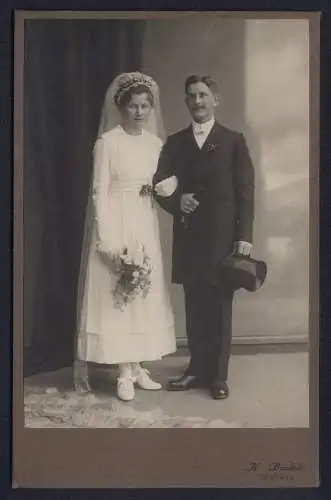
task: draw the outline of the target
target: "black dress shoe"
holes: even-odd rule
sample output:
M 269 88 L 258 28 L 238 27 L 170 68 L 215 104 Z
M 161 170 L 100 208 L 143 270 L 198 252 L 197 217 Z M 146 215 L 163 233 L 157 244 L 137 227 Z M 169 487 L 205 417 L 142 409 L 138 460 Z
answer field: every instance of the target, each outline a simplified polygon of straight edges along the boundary
M 189 389 L 201 387 L 202 385 L 198 378 L 196 376 L 192 375 L 185 375 L 184 373 L 184 375 L 177 379 L 171 380 L 168 382 L 167 389 L 169 391 L 182 391 L 189 390 Z
M 210 392 L 213 399 L 218 400 L 222 400 L 228 398 L 229 394 L 229 390 L 228 386 L 226 382 L 215 382 L 211 385 L 210 390 Z

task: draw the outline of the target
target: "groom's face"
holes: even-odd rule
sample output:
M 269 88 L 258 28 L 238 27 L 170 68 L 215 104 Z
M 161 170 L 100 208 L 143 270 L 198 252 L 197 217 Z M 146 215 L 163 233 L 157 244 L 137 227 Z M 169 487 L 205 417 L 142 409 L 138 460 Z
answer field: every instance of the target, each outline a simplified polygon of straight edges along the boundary
M 208 121 L 213 118 L 215 108 L 218 104 L 218 97 L 205 83 L 201 82 L 197 82 L 192 84 L 187 88 L 186 97 L 186 103 L 191 115 L 195 121 L 199 123 L 203 123 Z

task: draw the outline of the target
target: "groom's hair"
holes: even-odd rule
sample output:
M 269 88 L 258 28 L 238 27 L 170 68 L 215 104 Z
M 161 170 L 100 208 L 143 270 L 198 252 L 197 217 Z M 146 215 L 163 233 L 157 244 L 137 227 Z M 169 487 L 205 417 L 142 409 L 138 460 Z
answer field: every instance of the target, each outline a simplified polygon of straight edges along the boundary
M 185 83 L 185 92 L 188 93 L 188 90 L 191 85 L 197 83 L 204 83 L 214 94 L 218 93 L 218 86 L 215 80 L 214 80 L 209 76 L 191 75 L 186 78 Z

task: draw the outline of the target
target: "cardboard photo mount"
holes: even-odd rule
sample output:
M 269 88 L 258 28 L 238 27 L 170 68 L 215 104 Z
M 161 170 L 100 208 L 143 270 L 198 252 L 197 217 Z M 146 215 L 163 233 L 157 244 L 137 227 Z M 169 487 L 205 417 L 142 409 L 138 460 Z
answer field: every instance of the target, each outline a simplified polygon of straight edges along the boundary
M 319 382 L 318 377 L 319 355 L 319 284 L 318 267 L 319 215 L 318 211 L 319 189 L 319 32 L 320 14 L 316 12 L 190 12 L 144 12 L 16 11 L 15 18 L 14 91 L 14 316 L 13 389 L 13 488 L 133 488 L 209 487 L 272 488 L 309 487 L 319 486 Z M 207 15 L 249 19 L 305 19 L 309 21 L 310 33 L 310 164 L 309 284 L 310 288 L 309 313 L 309 361 L 310 428 L 287 428 L 167 429 L 33 429 L 24 427 L 23 336 L 23 169 L 24 138 L 23 133 L 24 85 L 25 45 L 25 21 L 33 19 L 74 19 L 78 20 L 156 18 L 168 19 L 181 16 L 209 16 Z

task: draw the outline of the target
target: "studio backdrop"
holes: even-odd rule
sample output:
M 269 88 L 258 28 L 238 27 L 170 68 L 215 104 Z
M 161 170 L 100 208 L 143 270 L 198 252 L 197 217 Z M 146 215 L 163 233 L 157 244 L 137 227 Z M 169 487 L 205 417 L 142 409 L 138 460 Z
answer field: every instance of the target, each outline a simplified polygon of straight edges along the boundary
M 254 256 L 268 261 L 269 277 L 265 285 L 257 294 L 239 293 L 234 308 L 234 342 L 308 342 L 308 272 L 309 112 L 308 21 L 246 20 L 210 17 L 169 20 L 26 20 L 24 104 L 24 315 L 25 374 L 72 364 L 77 282 L 87 199 L 92 166 L 92 151 L 97 132 L 103 99 L 109 84 L 118 72 L 141 70 L 151 75 L 160 85 L 164 123 L 169 134 L 190 123 L 184 103 L 184 80 L 189 73 L 211 74 L 220 84 L 223 101 L 216 114 L 220 122 L 245 134 L 256 169 L 256 218 L 254 240 Z M 166 274 L 170 287 L 172 218 L 160 210 L 161 233 Z M 176 333 L 179 343 L 185 342 L 185 319 L 182 289 L 172 284 L 171 292 L 176 322 Z

